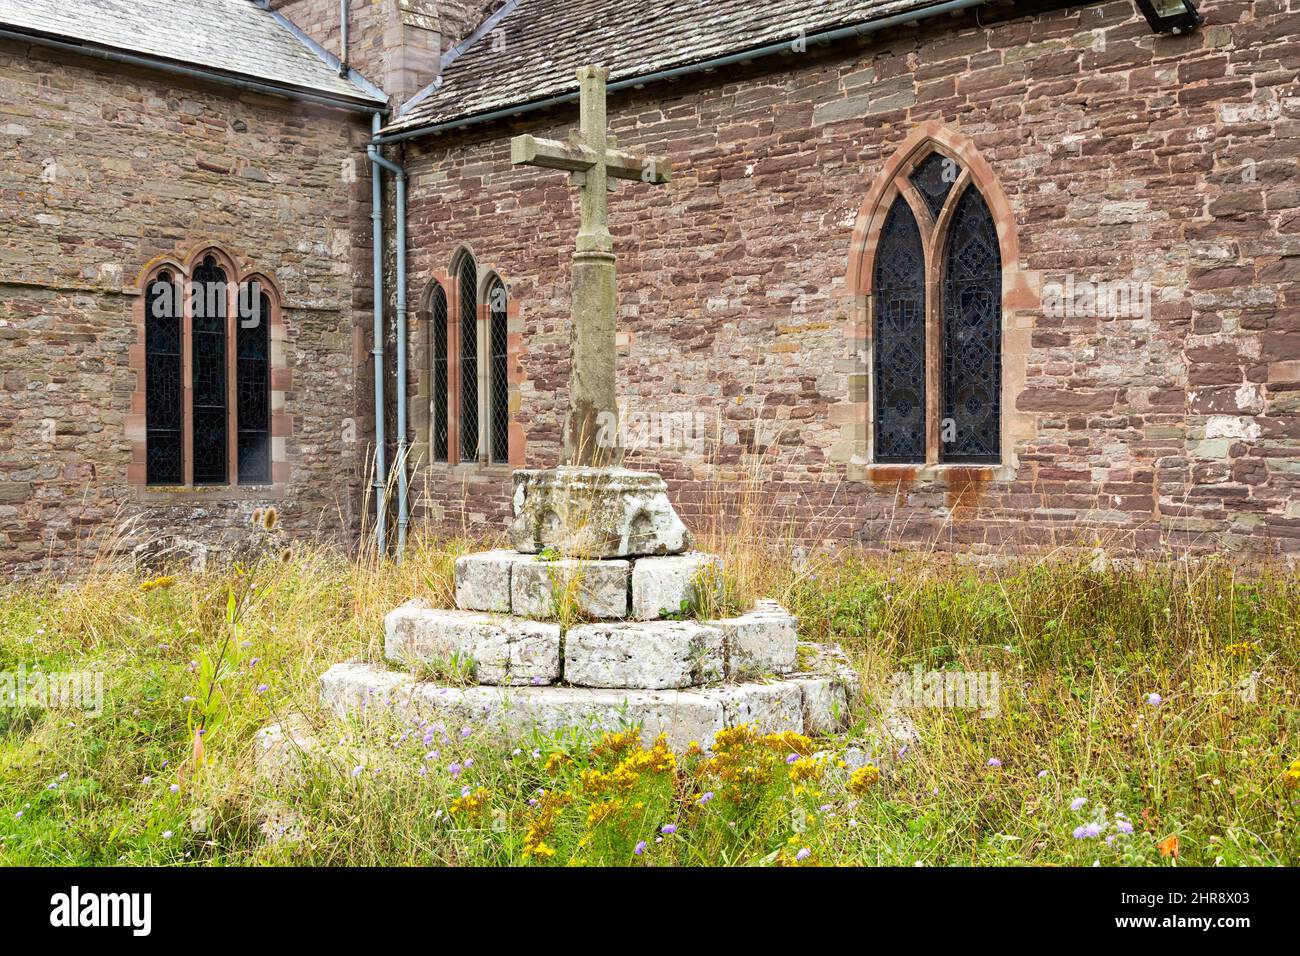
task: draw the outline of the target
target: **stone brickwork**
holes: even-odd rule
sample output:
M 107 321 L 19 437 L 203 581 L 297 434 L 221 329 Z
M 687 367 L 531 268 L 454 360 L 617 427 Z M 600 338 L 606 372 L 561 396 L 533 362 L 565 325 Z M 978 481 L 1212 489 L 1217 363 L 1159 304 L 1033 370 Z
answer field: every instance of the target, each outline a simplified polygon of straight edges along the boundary
M 370 314 L 369 177 L 362 157 L 368 124 L 345 113 L 109 65 L 4 41 L 0 46 L 0 272 L 0 569 L 11 572 L 84 562 L 121 522 L 138 514 L 142 533 L 177 534 L 221 548 L 244 539 L 252 510 L 273 503 L 288 534 L 356 537 L 367 437 L 368 375 L 358 379 L 357 367 L 368 359 L 364 329 Z M 249 271 L 265 271 L 282 292 L 283 377 L 282 416 L 292 427 L 282 438 L 285 464 L 271 487 L 162 490 L 132 485 L 132 398 L 138 382 L 131 360 L 139 345 L 135 310 L 149 265 L 167 257 L 179 259 L 208 244 L 227 252 Z
M 1297 554 L 1300 533 L 1300 24 L 1285 0 L 1205 3 L 1206 27 L 1187 36 L 1156 36 L 1126 0 L 1057 9 L 1039 3 L 992 7 L 969 13 L 836 46 L 611 96 L 609 116 L 620 146 L 673 156 L 678 163 L 665 193 L 626 188 L 609 198 L 618 257 L 620 380 L 632 445 L 651 439 L 627 464 L 664 473 L 677 509 L 695 530 L 710 530 L 719 512 L 740 508 L 750 474 L 761 475 L 761 511 L 794 525 L 801 540 L 997 551 L 1101 542 L 1120 550 L 1153 551 L 1169 547 Z M 867 454 L 870 342 L 858 267 L 868 238 L 855 229 L 880 176 L 917 130 L 926 124 L 979 158 L 1006 201 L 994 215 L 1016 252 L 1004 298 L 1007 449 L 999 468 L 873 466 Z M 569 349 L 569 247 L 578 217 L 567 175 L 510 167 L 510 135 L 566 136 L 577 110 L 568 108 L 410 143 L 413 302 L 463 243 L 508 280 L 519 315 L 520 404 L 514 419 L 526 431 L 527 467 L 552 467 L 559 456 Z M 429 489 L 424 514 L 495 533 L 508 516 L 510 483 L 504 470 L 434 464 L 413 485 Z M 1150 315 L 1099 315 L 1044 307 L 1045 286 L 1097 281 L 1150 286 Z M 655 435 L 686 422 L 689 442 L 657 445 Z

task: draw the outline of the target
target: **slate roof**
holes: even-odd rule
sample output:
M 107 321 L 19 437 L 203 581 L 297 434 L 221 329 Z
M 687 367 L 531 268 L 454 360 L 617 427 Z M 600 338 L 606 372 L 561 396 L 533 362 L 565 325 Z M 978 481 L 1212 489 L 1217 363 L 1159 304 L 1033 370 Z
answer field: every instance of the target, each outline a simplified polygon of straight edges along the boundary
M 0 0 L 0 28 L 102 47 L 336 97 L 375 103 L 380 98 L 337 73 L 337 69 L 267 10 L 251 0 Z
M 940 0 L 674 0 L 670 3 L 629 4 L 628 0 L 520 0 L 499 24 L 505 43 L 494 45 L 491 31 L 446 65 L 439 86 L 423 98 L 405 108 L 384 133 L 427 126 L 576 91 L 576 68 L 593 62 L 610 68 L 610 82 L 793 39 L 802 31 L 807 35 L 936 5 Z

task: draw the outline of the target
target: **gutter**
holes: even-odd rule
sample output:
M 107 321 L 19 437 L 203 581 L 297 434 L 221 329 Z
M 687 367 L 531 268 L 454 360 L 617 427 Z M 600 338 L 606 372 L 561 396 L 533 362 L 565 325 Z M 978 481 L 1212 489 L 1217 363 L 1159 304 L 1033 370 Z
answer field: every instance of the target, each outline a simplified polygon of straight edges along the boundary
M 375 414 L 376 462 L 374 485 L 376 497 L 376 544 L 381 558 L 387 551 L 385 496 L 387 484 L 384 437 L 384 341 L 382 255 L 383 220 L 382 203 L 382 169 L 391 172 L 396 179 L 396 307 L 397 311 L 396 374 L 397 403 L 396 418 L 397 443 L 394 465 L 397 471 L 398 518 L 397 523 L 397 554 L 399 561 L 404 553 L 409 521 L 407 478 L 407 302 L 407 174 L 402 166 L 383 157 L 373 142 L 366 149 L 372 165 L 372 211 L 374 287 L 373 352 L 375 373 Z M 373 120 L 373 131 L 377 134 L 381 121 L 377 113 Z
M 608 83 L 607 92 L 613 92 L 714 70 L 778 54 L 791 52 L 791 39 L 686 65 L 638 75 Z M 554 106 L 579 101 L 579 91 L 570 92 L 513 106 L 375 137 L 372 142 L 382 144 L 398 142 L 534 112 Z M 804 38 L 807 44 L 826 44 L 868 35 L 889 28 L 983 5 L 989 0 L 948 0 L 938 4 L 851 26 L 815 33 Z M 433 90 L 427 89 L 405 106 L 403 111 Z
M 340 49 L 338 75 L 345 78 L 349 75 L 348 54 L 349 46 L 349 5 L 348 0 L 340 0 Z
M 310 91 L 294 86 L 267 81 L 259 81 L 198 67 L 188 66 L 168 60 L 128 53 L 104 47 L 88 45 L 79 42 L 59 40 L 45 35 L 0 28 L 0 38 L 74 53 L 125 65 L 174 74 L 253 92 L 278 96 L 344 110 L 388 116 L 389 109 L 381 103 Z

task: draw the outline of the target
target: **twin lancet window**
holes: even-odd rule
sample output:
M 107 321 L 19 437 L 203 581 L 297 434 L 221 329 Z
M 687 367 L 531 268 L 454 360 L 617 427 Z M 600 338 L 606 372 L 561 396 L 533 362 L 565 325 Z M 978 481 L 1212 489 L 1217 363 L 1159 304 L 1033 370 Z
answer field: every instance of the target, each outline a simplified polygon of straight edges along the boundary
M 1000 462 L 1002 267 L 996 227 L 983 197 L 955 160 L 936 152 L 928 155 L 902 182 L 885 218 L 876 247 L 873 280 L 873 376 L 874 460 L 879 463 L 956 463 L 991 464 Z
M 150 280 L 145 289 L 145 366 L 146 482 L 151 485 L 255 485 L 271 483 L 270 424 L 270 328 L 273 304 L 269 288 L 255 279 L 232 286 L 226 271 L 213 255 L 206 255 L 187 277 L 178 270 L 162 269 Z
M 429 301 L 432 385 L 432 446 L 434 460 L 441 462 L 476 462 L 505 463 L 509 461 L 509 412 L 507 292 L 500 278 L 492 274 L 480 290 L 477 266 L 472 256 L 463 254 L 453 272 L 454 304 L 440 283 L 434 282 Z

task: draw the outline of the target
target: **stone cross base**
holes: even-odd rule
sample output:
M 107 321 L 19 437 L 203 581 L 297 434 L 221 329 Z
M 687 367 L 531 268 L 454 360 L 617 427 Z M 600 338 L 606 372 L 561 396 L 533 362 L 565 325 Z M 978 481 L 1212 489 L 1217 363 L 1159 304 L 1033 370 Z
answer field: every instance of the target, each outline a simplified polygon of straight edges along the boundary
M 521 470 L 515 472 L 513 503 L 515 518 L 509 529 L 510 542 L 517 551 L 531 555 L 550 549 L 565 557 L 592 559 L 681 554 L 691 547 L 691 536 L 669 501 L 666 482 L 657 474 L 616 468 L 562 467 L 550 470 Z
M 385 658 L 402 670 L 358 663 L 338 664 L 321 678 L 322 701 L 342 715 L 385 711 L 458 720 L 486 719 L 511 736 L 570 727 L 615 731 L 629 720 L 640 724 L 647 741 L 665 732 L 674 748 L 683 749 L 693 740 L 707 747 L 718 730 L 748 722 L 767 732 L 831 733 L 845 727 L 858 692 L 856 672 L 836 647 L 798 642 L 797 619 L 773 601 L 760 601 L 749 612 L 733 617 L 702 617 L 697 611 L 719 598 L 721 559 L 700 553 L 607 560 L 550 559 L 509 550 L 463 555 L 455 564 L 457 609 L 437 609 L 418 599 L 390 611 L 385 620 Z

